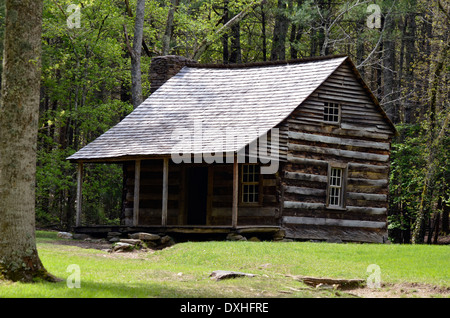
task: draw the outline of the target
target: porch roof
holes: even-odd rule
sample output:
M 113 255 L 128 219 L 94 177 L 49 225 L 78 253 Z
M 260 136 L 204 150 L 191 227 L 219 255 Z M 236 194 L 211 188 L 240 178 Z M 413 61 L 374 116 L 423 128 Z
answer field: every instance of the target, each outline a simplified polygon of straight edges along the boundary
M 280 123 L 330 76 L 348 57 L 342 56 L 308 60 L 298 60 L 289 62 L 228 67 L 218 67 L 197 65 L 193 64 L 185 67 L 153 93 L 138 107 L 119 123 L 67 159 L 73 161 L 82 161 L 117 160 L 142 156 L 167 156 L 177 151 L 181 153 L 204 154 L 222 152 L 236 152 Z

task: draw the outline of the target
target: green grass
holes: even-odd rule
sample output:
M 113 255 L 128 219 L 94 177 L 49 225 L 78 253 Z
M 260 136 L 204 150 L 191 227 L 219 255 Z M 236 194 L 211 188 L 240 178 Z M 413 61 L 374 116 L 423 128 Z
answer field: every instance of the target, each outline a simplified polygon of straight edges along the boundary
M 0 282 L 0 297 L 174 297 L 343 297 L 349 294 L 333 291 L 319 291 L 308 287 L 286 275 L 322 276 L 340 278 L 368 278 L 367 267 L 371 264 L 377 264 L 381 270 L 381 280 L 384 284 L 407 283 L 417 283 L 449 288 L 450 284 L 450 246 L 409 245 L 345 244 L 298 242 L 285 243 L 277 242 L 193 242 L 181 243 L 160 251 L 144 253 L 111 253 L 67 245 L 53 244 L 58 240 L 55 233 L 47 232 L 37 232 L 39 255 L 47 270 L 64 281 L 58 283 L 39 282 L 31 284 Z M 218 269 L 240 271 L 258 275 L 252 278 L 242 278 L 220 281 L 211 280 L 208 275 L 213 271 Z M 70 264 L 76 264 L 80 267 L 81 288 L 67 288 L 66 279 L 73 273 L 66 270 Z

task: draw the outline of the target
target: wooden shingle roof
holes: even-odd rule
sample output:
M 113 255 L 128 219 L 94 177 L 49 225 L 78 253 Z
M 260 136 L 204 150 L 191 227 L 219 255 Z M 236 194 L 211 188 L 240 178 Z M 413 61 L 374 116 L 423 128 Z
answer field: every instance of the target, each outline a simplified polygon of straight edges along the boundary
M 72 161 L 87 161 L 118 160 L 137 157 L 169 156 L 180 142 L 180 135 L 186 136 L 187 144 L 191 144 L 191 153 L 204 153 L 237 151 L 249 143 L 248 132 L 257 131 L 259 135 L 266 132 L 281 122 L 328 78 L 348 57 L 339 56 L 312 60 L 266 64 L 259 64 L 229 67 L 222 67 L 191 65 L 185 67 L 146 99 L 145 101 L 118 124 L 68 158 Z M 238 138 L 232 143 L 225 142 L 226 131 L 233 133 Z

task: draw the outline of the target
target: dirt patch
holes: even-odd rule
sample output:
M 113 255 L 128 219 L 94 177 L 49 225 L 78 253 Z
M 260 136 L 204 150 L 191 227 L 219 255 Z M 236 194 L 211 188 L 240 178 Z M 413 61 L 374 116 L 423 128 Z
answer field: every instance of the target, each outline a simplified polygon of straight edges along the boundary
M 450 297 L 450 287 L 447 288 L 429 285 L 416 283 L 400 283 L 398 284 L 383 284 L 381 288 L 359 288 L 348 292 L 348 293 L 359 297 L 368 298 L 415 298 L 413 297 L 421 298 L 444 297 Z
M 142 259 L 146 259 L 146 255 L 150 253 L 154 253 L 156 250 L 148 249 L 137 249 L 129 251 L 123 252 L 111 252 L 111 248 L 113 244 L 103 239 L 95 239 L 79 240 L 71 239 L 63 240 L 59 239 L 52 242 L 52 244 L 70 246 L 74 246 L 86 249 L 94 249 L 104 251 L 103 257 L 112 258 Z

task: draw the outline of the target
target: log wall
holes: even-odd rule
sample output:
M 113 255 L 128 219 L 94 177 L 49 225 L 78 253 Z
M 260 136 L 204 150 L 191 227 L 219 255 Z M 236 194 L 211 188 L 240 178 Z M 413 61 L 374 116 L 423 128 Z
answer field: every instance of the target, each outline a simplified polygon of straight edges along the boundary
M 286 121 L 288 128 L 288 141 L 287 162 L 282 173 L 282 224 L 288 237 L 300 239 L 310 239 L 342 241 L 384 242 L 388 236 L 386 227 L 390 142 L 393 131 L 354 75 L 349 65 L 343 63 L 306 101 L 302 103 Z M 346 190 L 344 194 L 345 206 L 340 209 L 329 208 L 326 204 L 327 197 L 328 167 L 331 162 L 347 166 Z M 341 120 L 339 124 L 330 124 L 323 121 L 324 102 L 336 102 L 341 104 Z
M 241 201 L 241 192 L 239 191 L 238 220 L 237 225 L 278 225 L 280 216 L 280 200 L 277 183 L 281 182 L 278 174 L 270 175 L 265 175 L 261 174 L 260 179 L 260 202 L 256 204 L 243 204 Z M 210 225 L 218 225 L 231 224 L 232 183 L 233 179 L 232 173 L 233 173 L 232 164 L 226 165 L 215 165 L 213 171 L 213 177 L 212 192 L 212 198 L 210 218 Z M 241 172 L 241 165 L 239 165 L 239 175 Z
M 279 173 L 272 175 L 261 175 L 260 184 L 261 201 L 256 204 L 244 204 L 239 200 L 237 225 L 280 225 L 286 230 L 286 236 L 291 238 L 342 241 L 385 242 L 387 235 L 388 182 L 390 147 L 393 130 L 356 77 L 348 64 L 343 64 L 284 121 L 277 126 L 280 130 L 279 142 L 280 166 Z M 233 164 L 208 164 L 208 181 L 206 225 L 232 225 Z M 141 164 L 140 208 L 139 225 L 161 225 L 163 160 L 143 160 Z M 187 164 L 177 165 L 169 162 L 169 181 L 167 225 L 187 225 L 186 198 L 189 186 L 186 175 Z M 327 207 L 327 186 L 330 163 L 342 165 L 346 171 L 344 199 L 345 205 L 340 209 Z M 131 226 L 133 217 L 134 163 L 124 165 L 125 179 L 123 224 Z M 341 118 L 338 124 L 325 123 L 323 119 L 324 102 L 332 102 L 341 104 Z
M 206 225 L 231 225 L 233 183 L 233 164 L 228 164 L 203 165 L 208 168 L 207 218 Z M 280 179 L 277 174 L 272 175 L 261 175 L 260 182 L 260 190 L 261 198 L 258 204 L 244 204 L 239 201 L 237 225 L 278 225 L 280 216 L 280 201 L 279 190 Z M 161 225 L 162 197 L 163 171 L 163 160 L 142 160 L 141 165 L 139 212 L 139 225 Z M 169 161 L 169 180 L 167 225 L 187 225 L 187 213 L 186 208 L 189 183 L 186 177 L 186 170 L 190 166 L 185 164 L 178 165 Z M 133 225 L 134 177 L 134 162 L 124 163 L 124 203 L 122 221 L 122 225 Z M 239 173 L 241 173 L 241 165 L 239 165 Z
M 139 201 L 139 225 L 161 225 L 162 219 L 162 200 L 163 178 L 163 159 L 159 160 L 142 160 L 141 165 L 141 171 Z M 169 184 L 168 207 L 167 224 L 177 224 L 179 215 L 181 192 L 181 166 L 169 162 Z M 123 225 L 133 225 L 133 219 L 134 181 L 134 171 L 135 167 L 134 162 L 124 163 L 124 179 L 126 180 L 124 186 L 124 204 L 122 222 Z

